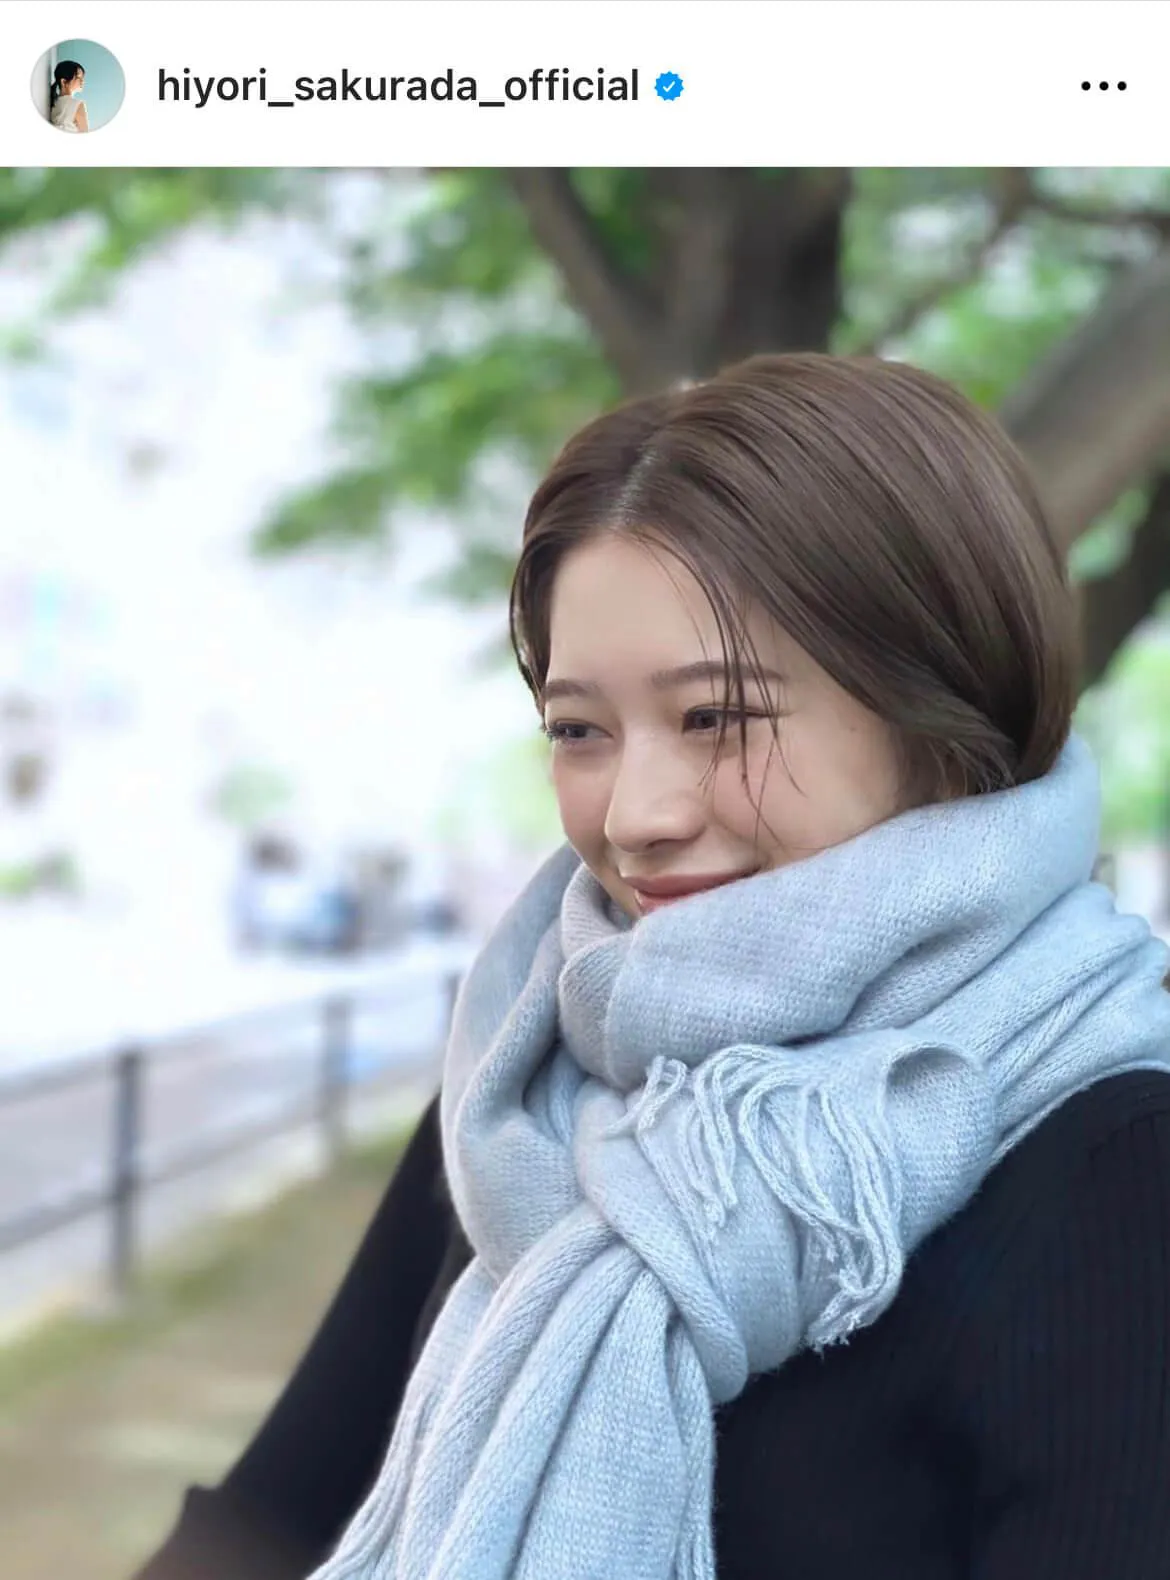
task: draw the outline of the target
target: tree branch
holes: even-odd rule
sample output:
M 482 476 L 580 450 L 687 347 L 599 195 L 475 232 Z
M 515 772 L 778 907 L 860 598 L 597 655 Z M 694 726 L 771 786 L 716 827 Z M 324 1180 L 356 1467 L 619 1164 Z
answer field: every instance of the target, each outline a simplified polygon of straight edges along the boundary
M 650 299 L 608 253 L 592 219 L 574 191 L 568 170 L 529 168 L 503 172 L 525 211 L 535 239 L 560 270 L 570 297 L 596 334 L 603 352 L 630 394 L 660 387 L 673 375 L 665 363 L 661 321 Z
M 876 355 L 884 345 L 903 336 L 924 316 L 937 307 L 950 296 L 974 283 L 985 270 L 994 252 L 1004 238 L 1022 219 L 1030 203 L 1031 185 L 1028 172 L 1020 169 L 1006 168 L 992 172 L 992 194 L 994 198 L 992 221 L 986 233 L 954 270 L 932 282 L 905 303 L 882 329 L 857 351 L 859 355 Z
M 1034 179 L 1029 179 L 1029 208 L 1076 225 L 1118 229 L 1132 227 L 1147 229 L 1162 237 L 1170 238 L 1170 211 L 1141 207 L 1134 209 L 1121 209 L 1107 205 L 1087 204 L 1043 192 L 1036 186 Z
M 1134 480 L 1150 474 L 1163 463 L 1170 444 L 1170 251 L 1167 247 L 1148 262 L 1127 272 L 1092 313 L 1042 361 L 1012 394 L 999 416 L 1027 457 L 1063 542 L 1069 546 Z
M 1110 575 L 1082 584 L 1079 590 L 1083 639 L 1082 682 L 1087 688 L 1101 679 L 1116 651 L 1141 621 L 1153 613 L 1164 593 L 1170 588 L 1170 472 L 1165 472 L 1158 478 L 1146 514 L 1135 530 L 1127 559 Z

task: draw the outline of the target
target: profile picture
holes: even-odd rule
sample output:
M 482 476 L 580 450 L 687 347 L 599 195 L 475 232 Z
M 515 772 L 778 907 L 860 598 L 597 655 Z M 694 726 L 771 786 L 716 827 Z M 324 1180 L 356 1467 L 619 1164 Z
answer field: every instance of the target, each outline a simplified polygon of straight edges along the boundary
M 116 57 L 105 47 L 91 40 L 70 38 L 57 44 L 41 56 L 34 71 L 32 85 L 33 102 L 44 119 L 61 132 L 73 135 L 99 131 L 116 116 L 122 104 L 125 88 L 124 74 Z

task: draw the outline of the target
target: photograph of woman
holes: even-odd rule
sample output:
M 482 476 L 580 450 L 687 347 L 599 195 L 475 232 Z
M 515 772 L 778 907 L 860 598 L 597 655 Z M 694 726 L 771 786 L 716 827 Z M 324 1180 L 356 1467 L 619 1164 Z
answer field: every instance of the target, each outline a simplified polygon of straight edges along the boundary
M 619 406 L 571 438 L 530 500 L 510 600 L 511 646 L 545 736 L 564 839 L 498 924 L 461 985 L 441 1080 L 328 1313 L 265 1423 L 220 1486 L 190 1489 L 178 1524 L 139 1580 L 1025 1580 L 1156 1580 L 1170 1572 L 1170 1004 L 1167 947 L 1093 876 L 1100 838 L 1099 769 L 1072 723 L 1080 676 L 1076 608 L 1062 553 L 1024 461 L 996 422 L 947 383 L 906 363 L 808 353 L 758 356 L 699 382 Z
M 61 60 L 52 68 L 49 114 L 50 123 L 62 132 L 83 133 L 89 131 L 88 110 L 81 96 L 85 82 L 85 68 L 76 60 Z

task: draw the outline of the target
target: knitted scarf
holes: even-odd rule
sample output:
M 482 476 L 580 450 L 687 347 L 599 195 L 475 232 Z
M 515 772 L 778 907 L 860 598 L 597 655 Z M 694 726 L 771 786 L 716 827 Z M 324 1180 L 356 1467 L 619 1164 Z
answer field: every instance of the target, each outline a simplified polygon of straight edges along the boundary
M 412 1375 L 380 1476 L 319 1580 L 713 1580 L 714 1409 L 802 1349 L 843 1341 L 891 1305 L 909 1253 L 967 1202 L 992 1167 L 1053 1109 L 1103 1076 L 1139 1068 L 1170 1068 L 1170 997 L 1162 988 L 1169 954 L 1141 919 L 1118 913 L 1108 890 L 1090 880 L 1098 839 L 1097 770 L 1087 750 L 1074 736 L 1049 775 L 1024 787 L 909 812 L 815 857 L 691 897 L 629 925 L 569 847 L 545 863 L 494 933 L 463 983 L 447 1054 L 441 1104 L 444 1157 L 453 1199 L 475 1256 L 450 1293 Z

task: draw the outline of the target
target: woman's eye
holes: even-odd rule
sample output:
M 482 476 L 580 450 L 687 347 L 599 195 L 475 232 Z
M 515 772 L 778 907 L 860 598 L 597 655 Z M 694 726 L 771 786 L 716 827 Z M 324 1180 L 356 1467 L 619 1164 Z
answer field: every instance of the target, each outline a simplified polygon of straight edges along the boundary
M 573 745 L 579 744 L 586 739 L 588 732 L 593 726 L 565 721 L 559 721 L 542 725 L 543 732 L 548 739 L 556 744 Z
M 686 716 L 685 727 L 700 732 L 718 730 L 724 721 L 729 728 L 762 715 L 744 711 L 714 707 L 706 707 L 691 710 Z
M 714 733 L 724 726 L 728 731 L 736 728 L 741 722 L 746 723 L 769 715 L 748 710 L 725 709 L 716 706 L 691 709 L 684 717 L 683 727 L 685 733 Z M 554 744 L 571 747 L 589 744 L 599 732 L 597 726 L 573 721 L 556 721 L 540 725 L 543 735 Z

